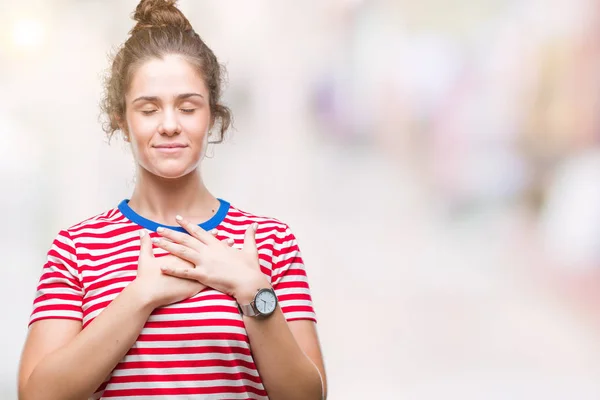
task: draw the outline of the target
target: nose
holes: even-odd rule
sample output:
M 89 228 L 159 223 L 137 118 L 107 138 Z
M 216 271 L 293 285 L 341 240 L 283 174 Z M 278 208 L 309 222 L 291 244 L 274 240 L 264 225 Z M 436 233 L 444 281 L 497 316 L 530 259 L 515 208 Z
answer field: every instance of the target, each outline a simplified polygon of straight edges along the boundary
M 159 126 L 158 130 L 161 135 L 171 136 L 181 133 L 181 128 L 178 119 L 177 113 L 172 110 L 166 110 L 163 114 L 163 118 Z

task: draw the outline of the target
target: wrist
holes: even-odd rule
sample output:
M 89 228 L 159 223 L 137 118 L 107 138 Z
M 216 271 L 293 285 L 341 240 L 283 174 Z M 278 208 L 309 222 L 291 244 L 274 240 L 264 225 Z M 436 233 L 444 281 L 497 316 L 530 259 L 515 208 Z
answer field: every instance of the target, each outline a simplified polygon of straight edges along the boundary
M 128 301 L 132 302 L 139 308 L 144 311 L 148 311 L 150 313 L 158 306 L 149 294 L 139 284 L 137 280 L 134 280 L 121 292 L 128 297 Z
M 248 304 L 252 302 L 257 293 L 260 289 L 271 288 L 271 284 L 264 274 L 260 273 L 249 278 L 244 280 L 235 291 L 234 296 L 238 304 Z

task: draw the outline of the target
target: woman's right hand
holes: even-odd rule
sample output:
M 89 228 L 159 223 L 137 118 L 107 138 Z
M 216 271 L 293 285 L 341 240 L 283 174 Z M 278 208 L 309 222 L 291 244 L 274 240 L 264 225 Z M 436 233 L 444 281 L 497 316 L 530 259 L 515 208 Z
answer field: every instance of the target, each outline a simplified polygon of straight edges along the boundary
M 194 267 L 191 263 L 173 255 L 169 255 L 158 258 L 154 257 L 150 236 L 144 229 L 140 233 L 140 255 L 138 261 L 137 277 L 132 283 L 137 289 L 139 293 L 147 304 L 155 308 L 175 303 L 191 297 L 203 290 L 206 286 L 200 283 L 196 280 L 192 280 L 169 276 L 161 272 L 161 266 L 183 267 L 187 268 Z

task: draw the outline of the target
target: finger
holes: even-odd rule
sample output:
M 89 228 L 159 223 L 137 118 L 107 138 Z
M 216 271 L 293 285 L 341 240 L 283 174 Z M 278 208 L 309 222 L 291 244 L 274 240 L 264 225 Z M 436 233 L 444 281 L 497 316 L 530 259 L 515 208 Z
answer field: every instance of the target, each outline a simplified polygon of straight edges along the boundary
M 256 255 L 257 253 L 257 249 L 255 236 L 258 228 L 258 223 L 252 223 L 245 232 L 243 248 L 243 251 L 249 254 Z
M 165 240 L 180 244 L 186 247 L 193 249 L 197 251 L 201 251 L 203 244 L 197 239 L 189 235 L 189 234 L 162 227 L 157 228 L 157 233 Z
M 147 230 L 143 229 L 139 231 L 140 235 L 140 257 L 145 258 L 152 258 L 154 257 L 150 235 L 145 231 Z
M 166 266 L 161 266 L 161 270 L 164 274 L 181 278 L 193 280 L 196 280 L 200 282 L 205 279 L 205 277 L 200 268 L 177 268 Z
M 165 250 L 171 254 L 188 261 L 197 266 L 200 263 L 199 254 L 196 250 L 190 248 L 177 243 L 167 241 L 163 238 L 153 238 L 152 241 L 156 246 L 161 248 Z
M 219 233 L 218 229 L 213 229 L 208 232 L 214 237 L 214 238 L 221 241 L 221 242 L 225 242 L 226 241 L 225 239 L 221 240 L 219 238 Z
M 214 236 L 207 232 L 199 226 L 190 222 L 179 215 L 177 215 L 176 220 L 179 224 L 181 226 L 193 237 L 194 237 L 203 243 L 207 245 L 217 242 L 217 240 Z
M 221 242 L 225 242 L 229 247 L 233 247 L 235 240 L 231 238 L 229 238 L 221 240 Z M 218 239 L 219 231 L 216 229 L 212 229 L 209 233 Z

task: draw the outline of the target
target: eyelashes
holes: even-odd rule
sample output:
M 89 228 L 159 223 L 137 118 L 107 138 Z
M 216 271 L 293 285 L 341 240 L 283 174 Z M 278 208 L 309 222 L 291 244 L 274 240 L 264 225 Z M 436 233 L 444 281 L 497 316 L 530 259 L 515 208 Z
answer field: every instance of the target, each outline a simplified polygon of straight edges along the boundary
M 193 114 L 196 110 L 196 108 L 189 108 L 187 109 L 180 109 L 181 112 L 185 114 Z M 148 116 L 152 115 L 158 111 L 159 110 L 143 110 L 140 112 L 144 115 Z

